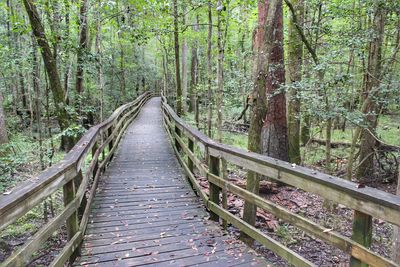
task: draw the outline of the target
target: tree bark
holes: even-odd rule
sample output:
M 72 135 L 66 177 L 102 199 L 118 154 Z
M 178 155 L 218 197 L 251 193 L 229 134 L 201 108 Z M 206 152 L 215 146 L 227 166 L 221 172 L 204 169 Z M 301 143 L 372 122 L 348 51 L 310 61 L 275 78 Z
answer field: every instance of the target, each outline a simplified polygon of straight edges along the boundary
M 212 138 L 212 57 L 211 59 L 212 51 L 212 4 L 211 0 L 209 0 L 208 3 L 208 27 L 207 48 L 207 135 Z
M 187 59 L 187 55 L 188 49 L 186 37 L 183 34 L 182 39 L 182 58 L 181 56 L 182 64 L 182 92 L 182 99 L 183 97 L 182 108 L 184 113 L 188 111 L 187 101 L 188 95 L 188 76 Z M 186 23 L 186 7 L 184 3 L 183 8 L 183 24 L 185 27 Z
M 61 130 L 62 131 L 66 130 L 71 124 L 71 120 L 66 108 L 65 101 L 65 94 L 60 80 L 56 62 L 46 37 L 44 28 L 40 20 L 40 17 L 37 10 L 33 0 L 24 0 L 24 5 L 26 9 L 31 25 L 33 33 L 41 50 L 42 55 L 47 74 L 48 74 L 50 86 L 54 100 L 57 119 Z M 69 151 L 73 147 L 74 143 L 74 138 L 63 135 L 62 138 L 62 149 Z
M 222 37 L 222 13 L 225 8 L 222 8 L 223 5 L 222 0 L 218 0 L 217 7 L 218 12 L 217 19 L 217 45 L 218 51 L 217 74 L 217 90 L 216 99 L 217 121 L 217 140 L 222 143 L 222 125 L 223 115 L 222 111 L 223 107 L 223 103 L 224 77 L 223 78 L 224 51 Z
M 303 21 L 304 5 L 303 0 L 295 0 L 291 2 L 296 11 L 296 16 L 297 18 L 296 25 L 293 19 L 293 14 L 288 23 L 288 63 L 287 67 L 288 73 L 288 83 L 290 84 L 290 88 L 288 92 L 288 131 L 289 153 L 289 161 L 293 163 L 300 164 L 301 161 L 300 150 L 300 100 L 298 95 L 298 91 L 300 87 L 298 83 L 301 81 L 302 75 L 303 44 L 301 38 L 296 29 L 297 25 L 303 28 Z
M 178 18 L 179 20 L 178 13 L 178 7 L 177 0 L 174 0 L 173 3 L 174 28 L 174 32 L 175 54 L 175 59 L 176 91 L 176 111 L 179 117 L 180 116 L 182 115 L 182 90 L 181 85 L 180 66 L 179 45 L 179 33 Z
M 268 100 L 266 116 L 262 130 L 262 153 L 274 158 L 285 161 L 289 161 L 288 152 L 287 119 L 286 114 L 286 98 L 284 93 L 280 87 L 285 81 L 284 57 L 283 42 L 283 17 L 282 2 L 281 0 L 277 2 L 276 12 L 274 15 L 273 26 L 274 30 L 271 37 L 273 41 L 273 45 L 270 50 L 268 50 L 269 63 L 267 71 L 266 84 L 265 88 Z
M 397 263 L 400 262 L 400 227 L 398 226 L 394 226 L 393 240 L 392 259 L 393 261 Z M 398 174 L 397 189 L 396 193 L 399 197 L 400 195 L 400 165 L 398 168 Z
M 32 80 L 35 102 L 35 114 L 37 126 L 38 139 L 39 143 L 39 156 L 41 168 L 41 170 L 44 170 L 46 166 L 45 165 L 44 159 L 43 144 L 42 135 L 41 112 L 41 105 L 40 86 L 39 81 L 40 77 L 39 68 L 39 62 L 37 54 L 37 46 L 36 41 L 34 36 L 32 36 L 32 59 L 33 63 L 32 74 Z
M 248 150 L 253 152 L 260 153 L 262 152 L 262 141 L 261 136 L 263 125 L 263 121 L 266 115 L 267 109 L 266 88 L 269 78 L 268 71 L 270 58 L 269 56 L 273 49 L 273 33 L 275 30 L 275 26 L 277 8 L 281 0 L 267 0 L 258 2 L 258 25 L 253 36 L 253 50 L 255 54 L 254 59 L 254 81 L 253 98 L 252 113 L 249 132 L 248 135 Z M 249 171 L 247 175 L 246 189 L 257 194 L 259 193 L 259 175 L 254 172 Z M 255 225 L 256 207 L 254 204 L 245 201 L 243 219 L 251 225 Z M 248 243 L 253 243 L 243 232 L 240 237 Z
M 100 122 L 104 121 L 103 120 L 104 112 L 104 85 L 102 59 L 102 38 L 101 15 L 100 8 L 101 4 L 101 0 L 97 0 L 97 6 L 98 10 L 96 16 L 96 40 L 95 44 L 96 48 L 96 52 L 98 59 L 97 72 L 98 78 L 97 76 L 97 81 L 100 92 Z
M 84 90 L 83 86 L 84 64 L 84 57 L 88 44 L 88 39 L 87 35 L 88 29 L 87 16 L 88 0 L 81 0 L 80 8 L 79 23 L 80 27 L 79 40 L 79 46 L 77 54 L 77 60 L 76 83 L 76 91 L 80 96 Z
M 5 113 L 3 107 L 3 97 L 1 93 L 0 94 L 0 145 L 3 144 L 8 143 L 8 137 L 6 124 Z
M 364 76 L 363 100 L 369 102 L 364 112 L 365 122 L 368 126 L 367 129 L 363 129 L 361 133 L 360 155 L 359 159 L 360 163 L 356 176 L 359 180 L 365 177 L 372 177 L 374 174 L 374 153 L 376 145 L 376 141 L 371 133 L 375 133 L 377 122 L 377 108 L 376 103 L 373 99 L 369 99 L 368 96 L 372 91 L 379 87 L 381 76 L 382 54 L 382 48 L 386 14 L 383 6 L 385 2 L 382 0 L 374 0 L 374 14 L 372 28 L 375 37 L 369 42 L 368 57 L 368 62 L 367 69 Z
M 191 49 L 191 80 L 189 90 L 190 101 L 189 103 L 188 112 L 192 112 L 197 108 L 196 105 L 197 92 L 198 76 L 198 44 L 197 40 L 194 40 L 193 45 Z M 195 20 L 195 25 L 194 23 L 193 30 L 197 33 L 199 29 L 198 26 L 198 15 Z

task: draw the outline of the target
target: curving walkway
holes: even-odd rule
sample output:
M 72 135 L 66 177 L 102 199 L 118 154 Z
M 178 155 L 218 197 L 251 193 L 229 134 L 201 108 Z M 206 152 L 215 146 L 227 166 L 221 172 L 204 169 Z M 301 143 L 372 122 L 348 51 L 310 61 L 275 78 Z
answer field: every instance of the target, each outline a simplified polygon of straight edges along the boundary
M 75 266 L 216 266 L 267 266 L 266 262 L 241 242 L 228 235 L 216 224 L 208 220 L 208 214 L 200 200 L 195 194 L 184 176 L 162 125 L 162 115 L 160 107 L 160 98 L 152 98 L 145 106 L 135 121 L 129 127 L 112 163 L 103 176 L 98 188 L 82 248 L 82 255 L 75 261 Z

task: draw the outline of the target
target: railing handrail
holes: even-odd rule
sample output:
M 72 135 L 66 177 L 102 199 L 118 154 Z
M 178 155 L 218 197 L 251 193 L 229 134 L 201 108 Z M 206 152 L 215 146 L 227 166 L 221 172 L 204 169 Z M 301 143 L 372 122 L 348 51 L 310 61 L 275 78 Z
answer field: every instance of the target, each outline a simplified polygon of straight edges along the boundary
M 372 251 L 361 243 L 367 236 L 372 227 L 369 223 L 374 216 L 396 225 L 400 225 L 400 197 L 374 188 L 360 186 L 352 182 L 303 167 L 298 166 L 263 155 L 237 148 L 214 141 L 187 123 L 175 113 L 173 109 L 168 105 L 166 99 L 162 96 L 162 107 L 164 114 L 164 125 L 171 140 L 178 159 L 197 193 L 204 201 L 211 214 L 210 218 L 217 221 L 221 218 L 235 226 L 245 233 L 295 266 L 315 266 L 310 261 L 273 239 L 245 221 L 245 220 L 230 213 L 227 209 L 227 191 L 287 222 L 313 236 L 351 255 L 350 266 L 359 266 L 357 262 L 364 262 L 373 266 L 383 266 L 400 267 L 400 265 Z M 225 174 L 220 172 L 220 164 L 221 160 L 244 168 L 267 177 L 321 196 L 326 199 L 343 204 L 355 211 L 354 218 L 355 225 L 368 225 L 353 227 L 354 240 L 340 234 L 333 229 L 329 229 L 291 211 L 227 180 Z M 207 178 L 209 185 L 209 194 L 206 193 L 195 176 L 194 167 L 198 170 L 201 175 Z M 204 152 L 205 164 L 197 157 L 194 148 L 195 143 Z M 219 206 L 221 189 L 223 205 Z M 187 155 L 187 163 L 182 155 Z M 183 137 L 187 138 L 187 143 L 184 142 Z
M 347 201 L 342 203 L 339 201 L 338 203 L 348 206 L 348 207 L 362 211 L 370 215 L 400 226 L 400 196 L 385 192 L 384 191 L 366 186 L 360 186 L 359 184 L 337 177 L 304 167 L 296 165 L 264 155 L 253 152 L 251 152 L 215 141 L 188 124 L 174 112 L 172 108 L 165 102 L 162 102 L 166 109 L 173 119 L 178 123 L 182 130 L 188 133 L 205 147 L 240 157 L 241 158 L 262 164 L 269 167 L 275 168 L 281 172 L 286 172 L 292 175 L 306 178 L 311 182 L 325 185 L 334 189 L 338 189 L 351 195 L 356 200 L 368 201 L 378 203 L 383 208 L 378 212 L 370 211 L 363 208 L 356 204 L 349 206 Z M 395 217 L 385 214 L 384 208 L 387 208 L 396 211 L 397 215 Z M 312 192 L 320 195 L 322 192 Z M 211 152 L 212 155 L 218 152 Z
M 12 218 L 6 218 L 5 214 L 11 209 L 15 209 L 17 205 L 32 194 L 39 191 L 44 187 L 59 177 L 69 172 L 70 171 L 74 173 L 79 171 L 82 160 L 91 148 L 99 133 L 110 127 L 121 114 L 128 108 L 137 104 L 146 96 L 151 93 L 146 92 L 132 102 L 123 105 L 116 109 L 109 118 L 102 122 L 89 128 L 86 132 L 73 148 L 66 154 L 63 160 L 42 172 L 35 178 L 31 178 L 12 190 L 9 194 L 0 196 L 0 231 L 8 225 L 24 215 L 23 211 Z M 35 202 L 39 202 L 48 196 L 45 196 Z

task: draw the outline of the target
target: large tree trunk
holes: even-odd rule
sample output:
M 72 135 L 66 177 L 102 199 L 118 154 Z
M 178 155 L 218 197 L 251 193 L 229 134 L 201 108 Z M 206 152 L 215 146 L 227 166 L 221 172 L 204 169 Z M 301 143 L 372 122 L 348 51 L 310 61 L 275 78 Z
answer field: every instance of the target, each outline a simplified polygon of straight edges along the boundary
M 289 152 L 289 161 L 298 164 L 301 162 L 300 149 L 300 100 L 298 95 L 298 91 L 300 87 L 299 83 L 302 77 L 303 44 L 300 36 L 296 29 L 296 26 L 292 16 L 288 23 L 288 68 L 287 66 L 288 74 L 288 82 L 291 86 L 288 92 L 288 130 Z M 303 19 L 304 5 L 303 0 L 294 0 L 292 3 L 296 11 L 297 23 L 301 28 L 303 25 Z
M 274 15 L 273 26 L 274 30 L 271 37 L 273 41 L 273 47 L 268 51 L 269 63 L 267 73 L 265 88 L 268 100 L 266 116 L 262 130 L 262 153 L 274 158 L 286 161 L 288 161 L 288 142 L 287 129 L 286 106 L 286 99 L 283 90 L 281 91 L 281 86 L 285 81 L 284 55 L 283 44 L 283 17 L 282 2 L 281 0 L 277 2 L 276 12 Z
M 176 111 L 179 116 L 182 115 L 182 90 L 181 86 L 180 67 L 179 45 L 179 37 L 178 16 L 178 7 L 177 0 L 173 0 L 174 24 L 174 32 L 175 54 L 175 59 L 176 91 Z
M 281 0 L 267 0 L 258 2 L 258 25 L 255 31 L 253 42 L 253 51 L 255 52 L 254 63 L 254 81 L 253 100 L 251 121 L 248 136 L 248 150 L 258 153 L 262 153 L 262 143 L 261 136 L 263 125 L 263 121 L 266 115 L 266 106 L 267 102 L 265 89 L 267 85 L 269 76 L 268 73 L 269 63 L 270 57 L 268 57 L 273 47 L 273 33 L 275 30 L 276 13 L 279 2 L 281 7 Z M 257 194 L 259 193 L 259 176 L 255 172 L 249 171 L 247 177 L 246 189 Z M 256 207 L 253 203 L 245 202 L 243 219 L 251 225 L 255 224 Z M 246 235 L 242 233 L 242 239 L 249 243 L 252 242 Z
M 71 125 L 71 120 L 66 108 L 65 101 L 65 95 L 59 76 L 56 61 L 53 55 L 50 47 L 46 37 L 44 28 L 40 20 L 40 17 L 37 10 L 33 0 L 23 0 L 24 4 L 29 17 L 33 33 L 36 39 L 41 50 L 42 55 L 47 74 L 48 74 L 51 89 L 55 106 L 56 114 L 57 118 L 61 131 L 65 130 Z M 62 140 L 62 149 L 69 151 L 73 147 L 74 143 L 74 138 L 63 135 Z
M 376 103 L 373 99 L 369 100 L 368 95 L 373 94 L 373 90 L 377 90 L 380 84 L 382 57 L 382 49 L 386 14 L 384 9 L 382 0 L 375 0 L 374 5 L 374 13 L 372 29 L 375 37 L 369 42 L 368 57 L 368 65 L 364 77 L 363 100 L 369 102 L 369 103 L 365 110 L 365 121 L 368 126 L 367 128 L 362 130 L 361 134 L 360 157 L 359 155 L 360 163 L 356 176 L 359 180 L 365 177 L 372 177 L 374 174 L 374 153 L 376 145 L 376 140 L 372 134 L 374 133 L 377 125 L 377 114 L 376 116 L 377 108 Z

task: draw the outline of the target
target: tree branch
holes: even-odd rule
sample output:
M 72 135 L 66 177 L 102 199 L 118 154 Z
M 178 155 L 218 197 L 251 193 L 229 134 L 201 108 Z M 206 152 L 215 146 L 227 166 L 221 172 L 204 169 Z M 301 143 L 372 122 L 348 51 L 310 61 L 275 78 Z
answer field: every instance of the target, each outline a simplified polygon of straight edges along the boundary
M 301 38 L 307 49 L 311 55 L 315 64 L 317 65 L 319 64 L 319 60 L 317 55 L 315 49 L 313 49 L 310 43 L 306 37 L 302 28 L 299 24 L 298 21 L 297 16 L 295 12 L 295 10 L 292 4 L 289 0 L 284 0 L 286 4 L 290 10 L 292 15 L 292 19 L 295 26 Z

